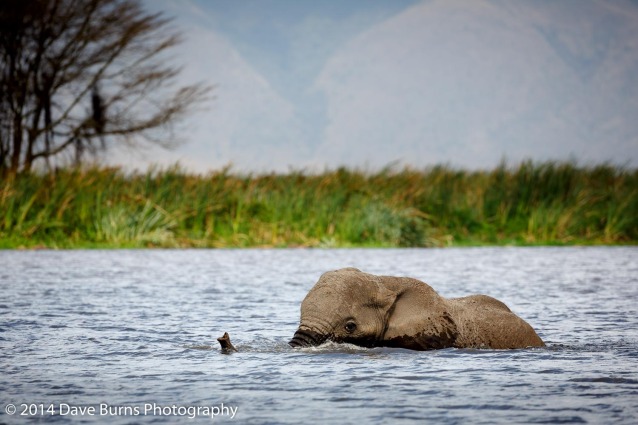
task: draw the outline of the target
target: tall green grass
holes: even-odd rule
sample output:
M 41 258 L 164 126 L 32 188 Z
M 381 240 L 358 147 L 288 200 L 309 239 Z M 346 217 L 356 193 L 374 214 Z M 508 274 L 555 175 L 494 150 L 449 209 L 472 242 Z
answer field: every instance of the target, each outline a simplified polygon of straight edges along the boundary
M 368 173 L 343 168 L 318 174 L 295 172 L 284 174 L 242 175 L 225 169 L 205 175 L 193 175 L 179 168 L 151 169 L 145 173 L 128 174 L 119 169 L 98 167 L 60 170 L 46 174 L 26 174 L 0 181 L 0 247 L 147 247 L 346 246 L 436 246 L 490 244 L 599 244 L 636 243 L 638 239 L 638 170 L 606 165 L 584 167 L 571 163 L 538 163 L 526 162 L 514 167 L 502 165 L 490 171 L 467 171 L 441 166 L 421 170 L 407 169 Z

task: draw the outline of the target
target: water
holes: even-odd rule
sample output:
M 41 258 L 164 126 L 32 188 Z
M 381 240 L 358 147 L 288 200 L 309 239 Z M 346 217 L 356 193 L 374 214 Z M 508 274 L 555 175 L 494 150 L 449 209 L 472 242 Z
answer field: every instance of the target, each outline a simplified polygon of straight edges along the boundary
M 597 248 L 493 248 L 406 250 L 258 250 L 0 251 L 0 423 L 27 423 L 32 421 L 134 423 L 211 422 L 233 422 L 253 424 L 314 422 L 343 424 L 422 423 L 637 423 L 638 406 L 638 247 Z M 382 348 L 368 349 L 335 345 L 293 351 L 287 344 L 298 324 L 300 302 L 322 272 L 350 265 L 375 274 L 406 275 L 426 281 L 446 298 L 484 292 L 501 300 L 533 326 L 548 344 L 548 348 L 506 351 L 449 349 L 426 352 Z M 215 339 L 227 331 L 240 353 L 222 355 Z M 16 406 L 16 414 L 7 415 L 8 403 Z

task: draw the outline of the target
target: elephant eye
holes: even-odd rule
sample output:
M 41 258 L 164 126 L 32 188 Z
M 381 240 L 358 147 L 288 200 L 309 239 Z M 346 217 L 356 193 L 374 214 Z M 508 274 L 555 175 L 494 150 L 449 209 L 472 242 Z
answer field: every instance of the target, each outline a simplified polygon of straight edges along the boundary
M 347 332 L 351 333 L 355 330 L 357 326 L 355 322 L 350 321 L 345 324 L 345 328 Z

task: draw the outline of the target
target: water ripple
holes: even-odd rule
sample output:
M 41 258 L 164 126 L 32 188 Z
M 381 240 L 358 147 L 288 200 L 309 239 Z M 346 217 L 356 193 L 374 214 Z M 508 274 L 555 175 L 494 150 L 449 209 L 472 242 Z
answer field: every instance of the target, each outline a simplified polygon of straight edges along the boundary
M 238 406 L 237 421 L 250 424 L 295 424 L 308 417 L 321 423 L 370 424 L 421 422 L 448 424 L 537 423 L 634 423 L 638 413 L 638 311 L 634 305 L 638 295 L 638 247 L 619 248 L 490 248 L 430 250 L 262 250 L 0 251 L 0 360 L 3 364 L 0 397 L 5 403 L 67 403 L 85 406 L 142 406 L 146 403 L 190 406 Z M 450 349 L 422 352 L 391 348 L 366 348 L 328 342 L 318 347 L 292 349 L 287 344 L 298 323 L 300 302 L 322 272 L 350 265 L 373 273 L 408 275 L 427 281 L 444 296 L 453 297 L 485 292 L 502 300 L 534 326 L 548 344 L 546 348 L 519 350 Z M 108 422 L 118 424 L 148 422 L 173 423 L 180 419 L 170 416 L 111 416 Z M 239 352 L 223 356 L 216 338 L 228 331 Z M 74 419 L 58 416 L 32 419 L 66 423 Z M 2 423 L 14 420 L 0 412 Z M 82 423 L 91 418 L 75 418 Z

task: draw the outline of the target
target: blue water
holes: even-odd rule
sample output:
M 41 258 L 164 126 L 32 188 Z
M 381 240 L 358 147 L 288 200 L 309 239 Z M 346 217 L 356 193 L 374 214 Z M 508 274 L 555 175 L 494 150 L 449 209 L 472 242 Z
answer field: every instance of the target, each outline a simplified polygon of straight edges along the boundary
M 332 250 L 307 249 L 269 250 L 0 251 L 0 423 L 62 422 L 149 423 L 210 423 L 227 422 L 255 424 L 316 422 L 341 424 L 384 423 L 638 423 L 638 247 L 591 247 L 587 248 L 511 248 Z M 295 351 L 286 345 L 298 325 L 300 301 L 324 271 L 352 265 L 373 274 L 412 276 L 425 281 L 446 298 L 482 292 L 500 299 L 536 329 L 549 347 L 514 351 L 450 349 L 426 352 L 384 348 L 368 349 L 333 344 Z M 239 353 L 221 355 L 216 339 L 227 331 Z

